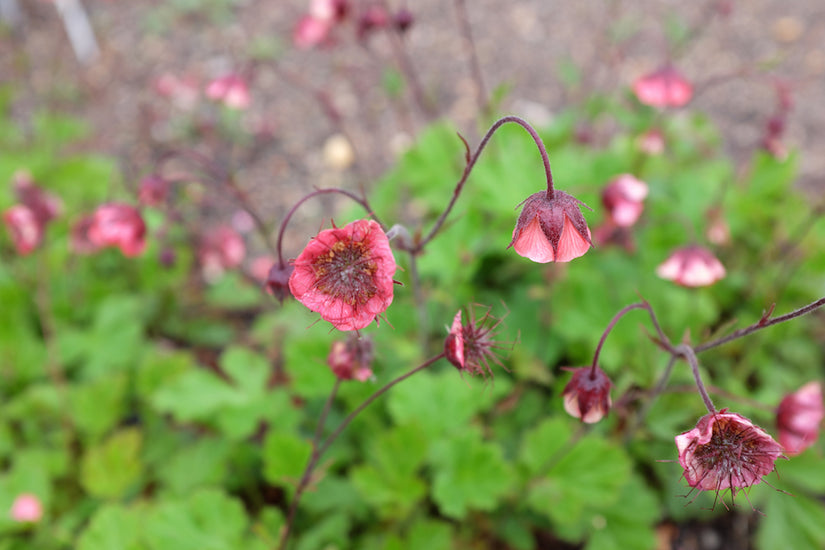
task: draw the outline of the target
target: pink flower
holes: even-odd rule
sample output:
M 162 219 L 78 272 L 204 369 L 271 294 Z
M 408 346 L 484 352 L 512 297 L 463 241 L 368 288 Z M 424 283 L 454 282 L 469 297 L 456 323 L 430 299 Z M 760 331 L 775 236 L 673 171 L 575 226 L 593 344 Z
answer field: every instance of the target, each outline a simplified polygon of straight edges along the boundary
M 680 285 L 687 287 L 698 287 L 710 285 L 723 278 L 726 274 L 725 268 L 717 258 L 708 250 L 702 247 L 694 245 L 678 249 L 672 253 L 666 261 L 659 265 L 656 271 L 658 276 L 664 279 L 673 281 Z
M 363 40 L 367 38 L 370 33 L 376 30 L 387 26 L 390 22 L 390 16 L 384 7 L 379 5 L 370 5 L 362 12 L 358 18 L 357 25 L 357 36 L 359 40 Z
M 40 499 L 35 495 L 28 493 L 22 493 L 17 496 L 13 502 L 10 512 L 11 519 L 16 522 L 23 523 L 36 523 L 43 517 L 43 508 Z
M 519 217 L 508 248 L 512 246 L 518 254 L 539 263 L 556 262 L 566 262 L 584 254 L 592 246 L 590 231 L 580 209 L 581 202 L 566 193 L 556 190 L 552 199 L 548 199 L 545 191 L 533 194 L 523 202 L 523 209 Z
M 143 252 L 146 246 L 145 236 L 146 232 L 146 227 L 139 211 L 135 208 L 129 205 L 121 203 L 106 203 L 97 208 L 92 217 L 86 233 L 89 242 L 95 247 L 100 248 L 109 246 L 118 247 L 125 256 L 132 257 L 139 255 Z
M 16 249 L 20 255 L 26 255 L 30 253 L 39 246 L 43 238 L 44 226 L 32 209 L 24 205 L 17 204 L 11 207 L 4 212 L 3 219 L 10 233 Z
M 640 136 L 637 140 L 637 145 L 639 150 L 648 155 L 656 155 L 660 154 L 664 151 L 665 145 L 664 137 L 661 131 L 655 129 L 651 129 Z
M 348 0 L 310 0 L 309 15 L 314 18 L 322 20 L 329 20 L 335 22 L 342 20 L 346 15 L 349 9 Z
M 648 187 L 646 183 L 629 174 L 623 174 L 613 179 L 604 189 L 602 193 L 602 201 L 613 223 L 620 227 L 631 227 L 637 222 L 643 211 L 644 207 L 643 202 L 648 193 Z
M 90 254 L 97 251 L 100 247 L 90 241 L 88 234 L 89 229 L 92 225 L 94 217 L 93 215 L 86 215 L 77 220 L 72 226 L 70 234 L 70 247 L 75 253 L 82 254 Z
M 232 228 L 224 225 L 211 229 L 202 236 L 198 252 L 199 261 L 205 277 L 208 281 L 215 281 L 227 270 L 233 269 L 241 265 L 246 255 L 246 248 L 243 238 Z
M 211 100 L 223 102 L 224 105 L 232 109 L 242 110 L 248 108 L 251 103 L 251 99 L 246 81 L 240 76 L 236 74 L 231 74 L 213 80 L 207 86 L 205 92 L 206 96 Z
M 197 104 L 200 97 L 199 85 L 195 78 L 188 76 L 182 78 L 170 73 L 164 73 L 155 81 L 154 86 L 159 95 L 169 98 L 175 106 L 183 110 L 193 110 Z
M 563 391 L 564 407 L 567 413 L 585 423 L 594 423 L 606 416 L 612 405 L 610 393 L 612 382 L 600 367 L 579 367 L 577 368 L 564 368 L 574 373 Z
M 18 198 L 21 203 L 33 211 L 40 223 L 44 226 L 59 215 L 63 209 L 63 204 L 60 198 L 46 191 L 36 185 L 30 174 L 26 171 L 17 171 L 13 177 L 13 187 Z
M 293 43 L 297 48 L 304 49 L 308 49 L 317 46 L 326 42 L 333 27 L 333 21 L 329 19 L 314 17 L 311 15 L 305 15 L 297 23 L 293 31 Z
M 674 437 L 678 451 L 680 464 L 684 469 L 684 478 L 691 487 L 701 490 L 712 490 L 719 491 L 730 488 L 734 497 L 738 489 L 745 488 L 760 483 L 763 477 L 774 470 L 776 460 L 782 456 L 782 448 L 770 435 L 743 416 L 723 410 L 708 414 L 699 419 L 695 428 Z
M 779 436 L 779 442 L 786 453 L 793 455 L 800 453 L 815 443 L 818 437 L 820 426 L 825 416 L 825 408 L 823 404 L 823 390 L 820 382 L 809 382 L 795 392 L 788 395 L 782 400 L 777 410 L 776 419 Z
M 712 207 L 706 212 L 707 224 L 705 235 L 708 241 L 713 244 L 720 246 L 729 244 L 730 240 L 730 229 L 724 217 L 724 213 L 720 207 Z
M 369 380 L 372 376 L 371 364 L 373 359 L 373 348 L 372 343 L 369 339 L 360 337 L 353 333 L 346 342 L 338 341 L 333 342 L 327 361 L 331 369 L 339 380 L 357 380 L 363 382 Z
M 493 338 L 501 321 L 490 314 L 489 307 L 479 319 L 474 311 L 470 309 L 470 319 L 466 324 L 462 324 L 462 314 L 460 310 L 455 315 L 444 346 L 445 357 L 461 372 L 467 372 L 473 376 L 477 374 L 494 376 L 490 367 L 491 361 L 503 367 L 495 352 L 506 347 Z
M 386 234 L 374 220 L 357 220 L 345 226 L 322 231 L 313 238 L 293 263 L 294 269 L 289 280 L 290 290 L 296 299 L 340 330 L 357 330 L 367 326 L 389 307 L 393 299 L 393 276 L 397 267 Z
M 646 105 L 662 108 L 667 107 L 680 107 L 685 105 L 691 100 L 693 91 L 690 83 L 672 66 L 667 66 L 639 78 L 633 84 L 634 91 L 639 101 Z

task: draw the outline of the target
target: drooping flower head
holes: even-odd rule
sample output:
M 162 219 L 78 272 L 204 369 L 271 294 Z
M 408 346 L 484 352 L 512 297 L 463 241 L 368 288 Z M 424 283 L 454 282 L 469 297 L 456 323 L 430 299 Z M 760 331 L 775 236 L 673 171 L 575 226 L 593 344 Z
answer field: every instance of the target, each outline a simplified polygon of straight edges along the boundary
M 25 170 L 19 170 L 13 176 L 13 187 L 16 195 L 21 203 L 32 211 L 38 219 L 38 222 L 44 226 L 59 215 L 63 209 L 63 204 L 60 198 L 37 185 L 29 172 Z
M 346 342 L 340 341 L 333 342 L 327 361 L 331 369 L 339 380 L 357 380 L 363 382 L 369 380 L 373 374 L 371 367 L 374 355 L 371 339 L 353 333 Z
M 265 287 L 266 291 L 277 299 L 281 304 L 290 293 L 289 286 L 289 282 L 291 275 L 294 270 L 293 266 L 289 264 L 281 264 L 276 261 L 271 266 L 268 271 L 265 282 Z
M 656 129 L 651 129 L 638 137 L 636 143 L 639 150 L 644 153 L 651 156 L 661 154 L 665 148 L 664 136 L 660 130 Z
M 573 372 L 573 376 L 563 390 L 564 408 L 567 413 L 585 423 L 593 423 L 597 422 L 607 415 L 612 405 L 610 393 L 612 382 L 603 370 L 598 367 L 589 367 L 566 368 L 564 369 Z
M 796 391 L 784 397 L 779 406 L 776 413 L 776 420 L 779 437 L 779 442 L 786 454 L 794 455 L 800 453 L 815 443 L 818 438 L 820 427 L 825 415 L 825 407 L 823 403 L 823 391 L 821 383 L 814 381 L 806 384 Z
M 227 108 L 239 110 L 247 109 L 251 103 L 251 98 L 246 80 L 239 75 L 233 73 L 212 80 L 206 87 L 205 94 L 210 100 L 222 102 Z
M 146 227 L 139 211 L 130 205 L 121 203 L 106 203 L 97 208 L 88 224 L 86 235 L 89 243 L 95 247 L 99 248 L 111 246 L 120 248 L 124 256 L 131 257 L 139 255 L 144 251 L 146 244 L 145 236 L 146 232 Z
M 557 262 L 566 262 L 583 255 L 592 245 L 590 231 L 580 209 L 582 202 L 566 193 L 555 190 L 552 198 L 548 199 L 547 192 L 543 191 L 533 194 L 523 202 L 523 208 L 513 232 L 513 236 L 508 248 L 512 246 L 518 254 L 538 263 Z
M 10 233 L 17 252 L 22 255 L 29 254 L 42 243 L 47 225 L 50 221 L 59 215 L 62 210 L 62 203 L 58 197 L 40 188 L 34 181 L 30 173 L 24 170 L 20 170 L 13 175 L 12 182 L 15 193 L 20 203 L 12 206 L 3 213 L 3 220 Z
M 699 490 L 721 491 L 730 488 L 734 497 L 738 490 L 760 483 L 763 477 L 774 470 L 776 460 L 783 456 L 781 446 L 766 432 L 741 415 L 723 410 L 702 416 L 697 423 L 696 427 L 675 437 L 680 464 L 684 469 L 684 478 L 690 486 Z
M 644 209 L 644 200 L 648 193 L 648 187 L 646 183 L 629 174 L 622 174 L 613 179 L 602 191 L 602 201 L 613 224 L 619 227 L 631 227 L 637 222 Z
M 169 182 L 157 174 L 150 174 L 141 180 L 138 187 L 138 200 L 142 205 L 155 207 L 160 205 L 166 200 L 169 189 Z
M 12 520 L 19 523 L 37 523 L 42 517 L 43 513 L 43 509 L 41 501 L 36 495 L 28 493 L 21 493 L 14 500 L 9 513 Z
M 643 104 L 659 108 L 684 106 L 691 100 L 693 93 L 692 85 L 673 67 L 668 65 L 653 72 L 640 77 L 633 83 L 633 89 L 639 101 Z
M 396 264 L 386 235 L 379 224 L 372 220 L 357 220 L 343 227 L 324 230 L 314 237 L 293 263 L 294 269 L 289 279 L 289 288 L 295 298 L 311 310 L 317 312 L 339 330 L 357 330 L 367 326 L 389 307 L 393 299 L 393 276 L 396 270 Z
M 671 254 L 666 261 L 659 265 L 656 270 L 657 275 L 664 279 L 673 281 L 680 285 L 687 287 L 698 287 L 710 285 L 723 278 L 726 274 L 725 267 L 708 249 L 695 245 L 678 249 Z
M 461 373 L 466 372 L 473 376 L 477 374 L 493 376 L 490 362 L 503 366 L 497 355 L 497 350 L 505 349 L 507 344 L 493 339 L 502 320 L 491 316 L 490 308 L 486 308 L 484 314 L 478 317 L 472 308 L 469 312 L 469 319 L 467 323 L 462 323 L 462 313 L 460 309 L 455 315 L 444 345 L 445 356 Z
M 26 206 L 21 204 L 17 204 L 6 210 L 3 214 L 3 221 L 8 229 L 18 254 L 23 255 L 29 254 L 39 246 L 43 239 L 44 225 L 39 221 L 37 216 L 33 210 Z

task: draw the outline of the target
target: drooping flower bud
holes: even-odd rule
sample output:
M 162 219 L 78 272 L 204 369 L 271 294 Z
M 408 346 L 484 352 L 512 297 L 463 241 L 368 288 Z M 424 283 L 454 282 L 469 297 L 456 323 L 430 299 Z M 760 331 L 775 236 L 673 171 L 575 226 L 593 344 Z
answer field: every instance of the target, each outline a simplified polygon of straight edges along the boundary
M 678 451 L 680 464 L 684 470 L 683 476 L 690 486 L 697 489 L 719 491 L 730 488 L 734 497 L 737 490 L 759 484 L 763 477 L 774 470 L 776 460 L 783 456 L 781 446 L 766 432 L 741 415 L 723 410 L 708 414 L 699 419 L 695 428 L 676 436 L 675 441 Z
M 557 262 L 566 262 L 583 255 L 592 245 L 590 231 L 580 209 L 582 202 L 566 193 L 556 190 L 550 200 L 545 191 L 533 194 L 523 202 L 523 208 L 513 232 L 513 236 L 508 248 L 512 246 L 518 254 L 538 263 Z
M 644 209 L 644 200 L 648 193 L 648 187 L 646 183 L 629 174 L 622 174 L 613 179 L 604 189 L 602 193 L 602 201 L 613 224 L 619 227 L 631 227 L 637 222 Z
M 678 249 L 672 253 L 666 261 L 659 265 L 656 271 L 657 275 L 664 279 L 673 281 L 682 286 L 689 287 L 698 287 L 710 285 L 723 278 L 726 274 L 725 268 L 717 258 L 708 250 L 699 246 L 694 245 Z
M 169 188 L 169 184 L 164 178 L 157 174 L 150 174 L 142 179 L 139 184 L 138 191 L 138 200 L 142 205 L 155 207 L 160 205 L 166 200 Z
M 222 102 L 227 107 L 231 109 L 242 110 L 247 109 L 251 103 L 251 98 L 247 83 L 240 75 L 232 73 L 213 80 L 206 87 L 205 94 L 210 100 Z
M 825 415 L 825 407 L 823 403 L 823 391 L 821 382 L 808 382 L 795 392 L 784 397 L 779 406 L 776 413 L 776 420 L 779 437 L 779 442 L 786 454 L 793 455 L 800 453 L 815 443 L 818 438 L 820 427 Z
M 651 156 L 660 154 L 664 151 L 665 145 L 664 137 L 661 131 L 656 129 L 651 129 L 646 132 L 637 138 L 637 146 L 640 151 Z
M 573 376 L 563 390 L 564 408 L 567 413 L 585 423 L 593 423 L 597 422 L 607 415 L 612 405 L 610 393 L 612 382 L 603 370 L 598 367 L 589 367 L 567 368 L 563 369 L 573 372 Z
M 651 73 L 642 76 L 634 82 L 633 89 L 639 101 L 646 105 L 662 108 L 669 107 L 680 107 L 685 105 L 691 100 L 693 92 L 692 86 L 673 66 L 666 66 Z
M 373 346 L 371 340 L 366 337 L 360 337 L 356 334 L 352 334 L 346 342 L 340 341 L 333 342 L 327 361 L 334 374 L 341 380 L 357 380 L 363 382 L 370 379 L 373 374 L 371 367 L 373 359 Z
M 329 19 L 314 17 L 311 15 L 305 15 L 297 23 L 293 31 L 293 44 L 300 49 L 308 49 L 325 43 L 329 41 L 329 36 L 333 27 L 333 20 Z
M 394 282 L 392 278 L 396 270 L 396 264 L 386 235 L 379 224 L 372 220 L 357 220 L 341 228 L 335 228 L 322 231 L 313 238 L 293 263 L 294 269 L 289 279 L 289 288 L 295 298 L 311 310 L 317 312 L 339 330 L 357 330 L 367 326 L 389 307 L 393 300 Z
M 269 270 L 266 278 L 265 287 L 266 291 L 277 299 L 281 303 L 290 294 L 289 285 L 289 280 L 294 268 L 291 264 L 282 264 L 275 262 Z
M 39 246 L 43 238 L 44 227 L 33 210 L 25 205 L 18 204 L 11 207 L 3 213 L 3 220 L 10 233 L 17 252 L 21 255 L 26 255 L 30 253 Z

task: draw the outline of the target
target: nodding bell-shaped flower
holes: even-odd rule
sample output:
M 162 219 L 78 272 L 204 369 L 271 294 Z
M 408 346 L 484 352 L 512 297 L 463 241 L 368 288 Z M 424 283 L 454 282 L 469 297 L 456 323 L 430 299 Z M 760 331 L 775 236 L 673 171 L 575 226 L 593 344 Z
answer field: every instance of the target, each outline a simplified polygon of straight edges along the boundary
M 589 367 L 567 368 L 563 369 L 573 372 L 573 376 L 563 391 L 564 407 L 567 413 L 587 424 L 598 422 L 608 413 L 612 403 L 610 392 L 613 383 L 600 367 Z
M 550 199 L 546 190 L 536 193 L 527 198 L 523 203 L 523 208 L 513 232 L 512 239 L 508 247 L 513 247 L 518 254 L 538 263 L 559 262 L 567 262 L 584 254 L 592 245 L 590 231 L 580 209 L 585 204 L 565 192 L 554 190 Z
M 708 286 L 725 277 L 726 273 L 724 266 L 710 251 L 705 248 L 694 245 L 678 249 L 671 254 L 666 261 L 659 265 L 656 270 L 657 275 L 664 279 L 673 281 L 682 286 L 689 287 L 695 287 Z
M 613 224 L 619 227 L 631 227 L 637 222 L 644 209 L 644 201 L 648 193 L 648 187 L 646 183 L 629 174 L 621 174 L 613 179 L 602 191 L 602 201 Z
M 633 89 L 640 103 L 658 108 L 673 107 L 681 107 L 685 105 L 691 100 L 693 93 L 692 85 L 673 66 L 665 66 L 651 73 L 639 77 L 633 84 Z
M 795 392 L 784 397 L 777 410 L 776 421 L 779 437 L 779 442 L 786 454 L 793 455 L 800 453 L 815 443 L 818 438 L 821 423 L 825 417 L 825 407 L 823 403 L 823 391 L 821 382 L 808 382 Z
M 783 456 L 781 446 L 766 432 L 741 415 L 723 410 L 710 413 L 699 419 L 695 428 L 676 436 L 675 441 L 679 455 L 679 463 L 684 469 L 684 478 L 690 486 L 699 490 L 721 491 L 730 488 L 734 497 L 737 490 L 759 484 L 763 477 L 774 470 L 776 460 Z

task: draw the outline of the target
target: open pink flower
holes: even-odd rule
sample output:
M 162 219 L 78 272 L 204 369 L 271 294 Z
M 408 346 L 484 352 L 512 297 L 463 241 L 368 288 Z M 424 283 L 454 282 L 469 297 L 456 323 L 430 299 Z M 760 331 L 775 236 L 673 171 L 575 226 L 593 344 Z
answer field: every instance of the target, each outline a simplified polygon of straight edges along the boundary
M 43 508 L 40 499 L 35 495 L 28 493 L 22 493 L 17 496 L 13 502 L 10 512 L 11 519 L 16 522 L 23 523 L 36 523 L 43 517 Z
M 788 395 L 781 401 L 776 414 L 776 420 L 779 436 L 779 442 L 786 453 L 794 455 L 800 453 L 815 443 L 818 438 L 820 427 L 825 415 L 825 407 L 823 403 L 823 391 L 821 383 L 814 381 L 806 384 L 795 392 Z
M 497 355 L 497 350 L 505 348 L 505 344 L 494 339 L 495 333 L 502 320 L 490 315 L 490 308 L 486 308 L 484 314 L 479 317 L 471 308 L 467 324 L 462 322 L 462 313 L 460 309 L 455 315 L 444 345 L 445 357 L 461 372 L 467 372 L 471 375 L 481 374 L 482 376 L 493 375 L 490 365 L 490 361 L 503 367 Z
M 226 106 L 232 109 L 242 110 L 248 108 L 251 103 L 251 99 L 247 83 L 239 74 L 229 74 L 211 81 L 206 87 L 205 94 L 210 100 L 222 102 Z
M 680 285 L 687 287 L 698 287 L 710 285 L 723 278 L 726 274 L 725 268 L 717 258 L 708 250 L 702 247 L 694 245 L 678 249 L 671 254 L 667 260 L 658 266 L 656 272 L 659 277 L 673 281 Z
M 693 92 L 692 86 L 673 66 L 666 66 L 651 73 L 644 75 L 636 80 L 633 85 L 633 89 L 639 101 L 646 105 L 662 108 L 667 107 L 680 107 L 685 105 L 691 100 Z
M 297 23 L 293 31 L 293 43 L 297 48 L 304 49 L 308 49 L 326 43 L 334 25 L 333 20 L 324 18 L 315 17 L 311 15 L 305 15 Z
M 43 239 L 44 225 L 38 218 L 35 212 L 30 208 L 24 205 L 19 204 L 11 207 L 3 213 L 3 220 L 9 231 L 18 254 L 22 255 L 26 255 L 30 253 L 39 246 Z
M 140 255 L 146 247 L 146 227 L 139 211 L 131 205 L 120 203 L 108 203 L 100 206 L 94 213 L 88 226 L 87 233 L 88 241 L 95 247 L 100 248 L 109 246 L 118 247 L 125 256 L 130 257 Z
M 367 326 L 389 307 L 393 299 L 393 276 L 397 267 L 386 235 L 378 223 L 372 220 L 357 220 L 341 228 L 335 228 L 322 231 L 313 239 L 293 262 L 294 268 L 289 280 L 289 286 L 293 296 L 311 310 L 316 312 L 340 330 L 357 330 Z
M 357 380 L 363 382 L 369 380 L 373 374 L 371 367 L 373 356 L 373 349 L 372 342 L 367 338 L 361 337 L 353 333 L 346 342 L 340 341 L 333 342 L 327 361 L 331 369 L 339 380 Z
M 629 174 L 622 174 L 613 179 L 604 189 L 602 193 L 602 202 L 607 210 L 608 215 L 616 226 L 623 227 L 631 227 L 637 222 L 644 209 L 644 200 L 648 193 L 648 187 L 646 183 Z
M 737 490 L 760 483 L 763 477 L 774 470 L 776 460 L 782 456 L 782 448 L 770 435 L 743 416 L 723 410 L 705 415 L 698 421 L 695 428 L 676 436 L 675 441 L 678 451 L 680 464 L 684 469 L 684 478 L 690 486 L 700 490 L 712 490 L 719 491 L 730 488 L 734 496 Z
M 574 373 L 563 391 L 564 407 L 567 413 L 585 423 L 594 423 L 606 416 L 612 405 L 610 393 L 612 382 L 600 367 L 579 367 L 577 368 L 564 368 Z
M 512 246 L 518 254 L 538 263 L 557 262 L 567 262 L 584 254 L 591 246 L 591 234 L 586 222 L 580 211 L 581 202 L 568 194 L 555 189 L 553 199 L 548 199 L 546 190 L 536 193 L 527 198 L 523 203 L 523 208 L 513 232 L 513 236 L 508 248 Z

